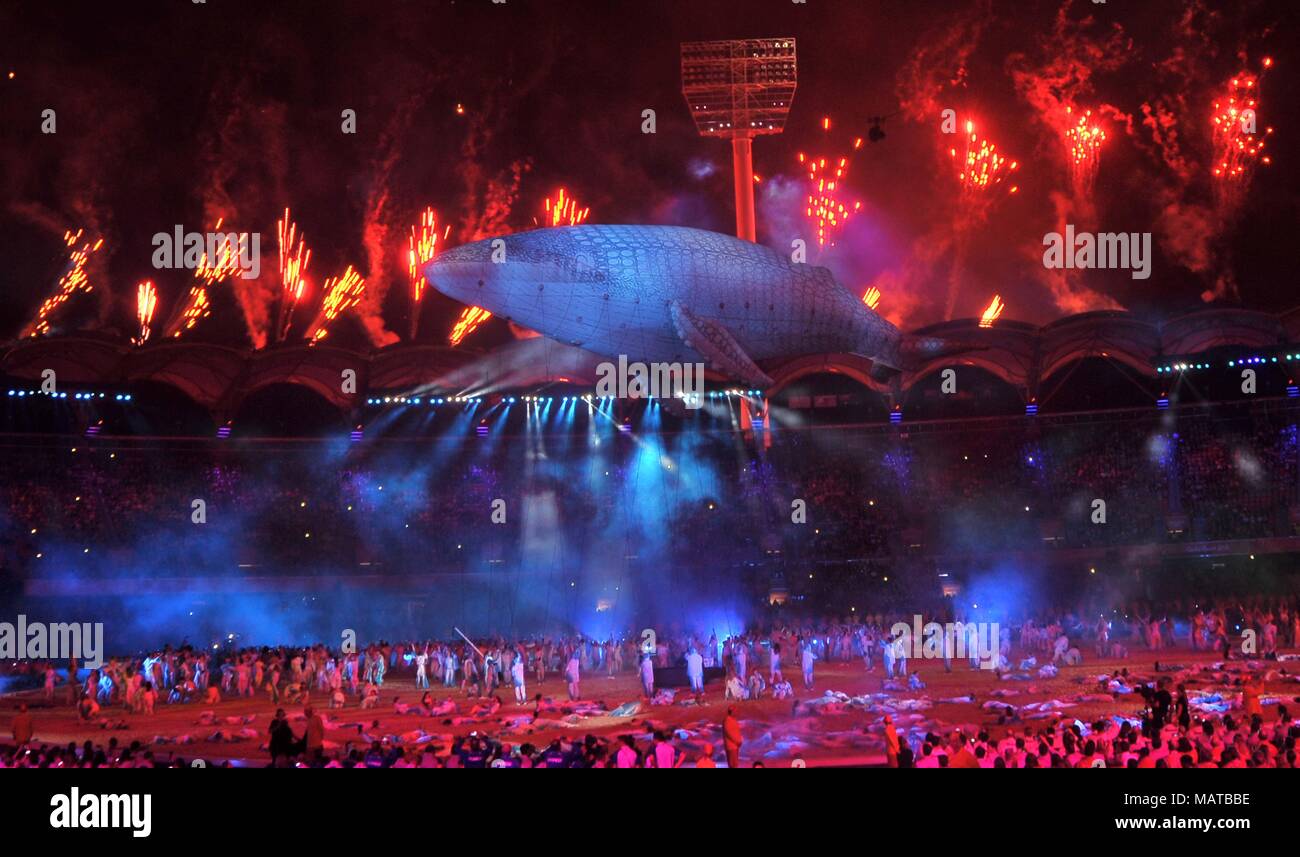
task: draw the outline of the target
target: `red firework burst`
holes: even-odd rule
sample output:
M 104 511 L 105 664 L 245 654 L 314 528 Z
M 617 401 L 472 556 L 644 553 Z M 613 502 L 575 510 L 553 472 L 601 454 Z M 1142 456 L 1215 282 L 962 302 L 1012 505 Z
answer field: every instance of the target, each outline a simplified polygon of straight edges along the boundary
M 1273 127 L 1260 127 L 1258 113 L 1261 75 L 1256 75 L 1243 71 L 1230 80 L 1224 94 L 1214 102 L 1212 114 L 1214 158 L 1211 168 L 1216 199 L 1222 215 L 1229 216 L 1240 206 L 1258 165 L 1269 165 L 1272 161 L 1264 152 L 1267 137 L 1273 133 Z M 1262 64 L 1264 72 L 1272 67 L 1272 60 L 1266 57 Z

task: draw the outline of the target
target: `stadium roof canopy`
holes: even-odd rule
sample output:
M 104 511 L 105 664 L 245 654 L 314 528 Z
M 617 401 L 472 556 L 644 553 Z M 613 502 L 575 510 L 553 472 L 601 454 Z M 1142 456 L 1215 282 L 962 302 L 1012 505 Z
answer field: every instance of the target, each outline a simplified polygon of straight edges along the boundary
M 250 394 L 273 384 L 302 385 L 342 410 L 351 410 L 371 391 L 394 391 L 442 394 L 533 389 L 556 381 L 588 386 L 595 384 L 595 355 L 539 338 L 520 340 L 487 352 L 425 344 L 399 344 L 368 353 L 323 346 L 289 345 L 254 351 L 198 342 L 164 341 L 137 347 L 125 340 L 96 332 L 20 340 L 0 350 L 0 372 L 9 377 L 39 383 L 45 370 L 54 369 L 60 385 L 126 386 L 147 381 L 172 386 L 212 413 L 231 413 Z M 974 342 L 981 349 L 928 362 L 898 379 L 903 390 L 948 366 L 977 366 L 1024 393 L 1074 362 L 1095 356 L 1121 362 L 1139 374 L 1156 378 L 1156 367 L 1164 360 L 1195 355 L 1218 348 L 1273 349 L 1300 342 L 1300 307 L 1280 315 L 1240 309 L 1208 308 L 1156 323 L 1122 311 L 1091 312 L 1064 317 L 1042 327 L 1004 319 L 985 329 L 974 319 L 938 323 L 913 332 Z M 882 393 L 889 385 L 870 378 L 871 361 L 851 354 L 819 354 L 766 362 L 764 368 L 776 382 L 773 394 L 804 377 L 822 373 L 841 374 Z M 347 370 L 355 371 L 355 390 L 341 382 Z

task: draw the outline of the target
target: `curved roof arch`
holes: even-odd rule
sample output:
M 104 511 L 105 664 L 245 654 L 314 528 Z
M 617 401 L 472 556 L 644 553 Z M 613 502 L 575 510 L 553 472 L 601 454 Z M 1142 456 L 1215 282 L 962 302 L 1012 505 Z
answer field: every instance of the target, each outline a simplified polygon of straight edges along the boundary
M 600 363 L 610 358 L 540 337 L 516 340 L 487 351 L 448 347 L 440 344 L 400 344 L 372 352 L 301 343 L 255 351 L 194 341 L 163 340 L 136 347 L 123 337 L 97 331 L 19 340 L 0 351 L 0 370 L 11 377 L 40 381 L 43 371 L 53 368 L 60 386 L 148 381 L 170 385 L 213 412 L 229 412 L 249 393 L 280 382 L 308 387 L 342 410 L 351 410 L 365 390 L 499 391 L 559 382 L 594 385 Z M 915 329 L 913 335 L 939 337 L 968 349 L 926 361 L 897 379 L 904 390 L 946 367 L 977 366 L 1026 394 L 1043 380 L 1090 356 L 1114 360 L 1151 378 L 1161 357 L 1196 354 L 1218 347 L 1264 348 L 1300 342 L 1300 308 L 1277 314 L 1235 308 L 1207 307 L 1158 323 L 1125 311 L 1099 311 L 1067 316 L 1042 326 L 1004 319 L 985 329 L 975 318 L 947 321 Z M 764 362 L 776 394 L 799 379 L 818 373 L 842 374 L 877 394 L 888 395 L 892 385 L 871 378 L 872 361 L 854 354 L 817 354 Z M 357 393 L 344 393 L 343 370 L 356 371 Z
M 150 381 L 167 385 L 177 389 L 194 401 L 210 409 L 216 408 L 239 383 L 247 361 L 247 353 L 230 347 L 200 343 L 182 343 L 174 341 L 163 341 L 139 348 L 127 353 L 122 360 L 122 373 L 126 380 L 132 382 Z
M 478 351 L 441 345 L 417 344 L 404 345 L 399 344 L 378 351 L 370 358 L 369 381 L 371 387 L 377 389 L 414 389 L 436 385 L 440 378 L 481 358 L 482 353 Z
M 1191 354 L 1222 346 L 1268 347 L 1287 342 L 1287 329 L 1283 322 L 1285 317 L 1251 310 L 1230 308 L 1207 308 L 1171 319 L 1163 325 L 1161 340 L 1164 353 L 1174 355 Z
M 1040 334 L 1039 379 L 1048 378 L 1064 368 L 1086 358 L 1098 357 L 1116 360 L 1145 375 L 1155 377 L 1154 362 L 1161 350 L 1159 332 L 1155 326 L 1129 313 L 1118 311 L 1097 311 L 1066 317 L 1043 327 Z
M 356 352 L 328 346 L 313 346 L 304 344 L 277 348 L 254 353 L 248 362 L 240 391 L 241 398 L 271 384 L 299 384 L 312 390 L 341 410 L 350 410 L 366 386 L 369 362 L 365 356 Z M 345 392 L 344 374 L 347 369 L 355 372 L 353 392 Z
M 994 355 L 973 352 L 964 354 L 927 361 L 916 370 L 905 374 L 902 386 L 905 391 L 909 391 L 930 377 L 946 369 L 974 368 L 982 370 L 1008 386 L 1022 393 L 1028 386 L 1028 374 L 1025 366 L 1013 364 Z
M 40 381 L 45 370 L 52 369 L 56 372 L 57 383 L 110 383 L 120 379 L 119 365 L 132 346 L 122 339 L 101 334 L 91 333 L 57 337 L 23 339 L 13 344 L 0 359 L 0 366 L 7 375 Z
M 769 396 L 774 396 L 802 378 L 825 373 L 844 375 L 864 387 L 878 394 L 888 395 L 888 386 L 873 380 L 870 376 L 872 361 L 854 354 L 838 353 L 807 355 L 789 360 L 769 369 L 768 373 L 775 383 L 767 392 Z
M 909 389 L 930 375 L 945 368 L 972 366 L 985 370 L 1005 382 L 1019 389 L 1027 388 L 1032 378 L 1037 350 L 1038 328 L 1030 324 L 1014 321 L 1001 321 L 990 327 L 981 327 L 978 319 L 959 319 L 930 325 L 911 331 L 916 336 L 941 338 L 959 346 L 969 346 L 970 350 L 937 357 L 919 364 L 915 369 L 905 374 L 902 380 L 903 389 Z

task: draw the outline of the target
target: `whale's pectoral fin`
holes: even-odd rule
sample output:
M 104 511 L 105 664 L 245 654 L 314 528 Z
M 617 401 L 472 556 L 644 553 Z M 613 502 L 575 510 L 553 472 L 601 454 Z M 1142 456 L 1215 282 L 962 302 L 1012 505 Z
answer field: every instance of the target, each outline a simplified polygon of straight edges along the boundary
M 671 317 L 678 336 L 690 347 L 701 353 L 715 370 L 726 373 L 748 384 L 758 387 L 770 387 L 774 382 L 756 364 L 723 326 L 709 319 L 698 316 L 678 301 L 674 300 L 670 305 Z

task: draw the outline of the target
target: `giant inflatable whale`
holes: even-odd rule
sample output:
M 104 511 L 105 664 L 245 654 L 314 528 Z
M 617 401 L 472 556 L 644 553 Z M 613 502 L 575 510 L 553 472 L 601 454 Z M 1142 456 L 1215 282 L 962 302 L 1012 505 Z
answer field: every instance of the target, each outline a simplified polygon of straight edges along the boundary
M 823 267 L 793 262 L 767 247 L 719 233 L 676 226 L 584 225 L 541 229 L 466 244 L 441 253 L 424 267 L 425 277 L 435 289 L 464 304 L 475 305 L 553 339 L 610 357 L 626 356 L 629 361 L 671 363 L 704 362 L 716 370 L 758 388 L 772 384 L 759 362 L 817 353 L 850 352 L 873 360 L 873 373 L 899 371 L 912 358 L 953 350 L 947 343 L 935 339 L 912 340 L 861 302 Z

